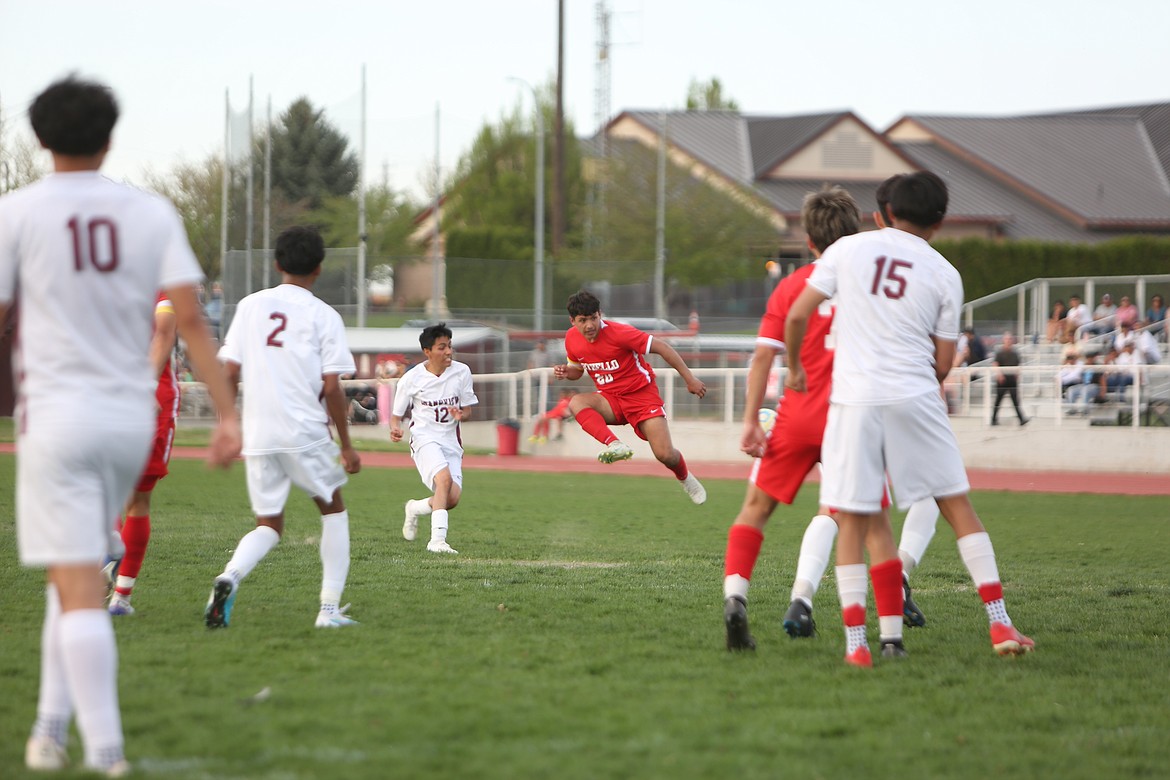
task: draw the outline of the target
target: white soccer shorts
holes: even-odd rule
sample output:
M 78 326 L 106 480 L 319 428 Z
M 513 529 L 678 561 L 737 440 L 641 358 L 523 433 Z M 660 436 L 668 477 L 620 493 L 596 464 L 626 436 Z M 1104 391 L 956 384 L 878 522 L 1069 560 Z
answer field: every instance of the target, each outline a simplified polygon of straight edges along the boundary
M 254 514 L 263 518 L 283 513 L 292 483 L 312 497 L 330 501 L 335 491 L 345 485 L 348 478 L 339 460 L 340 450 L 333 440 L 325 440 L 304 450 L 245 456 L 247 487 Z
M 18 548 L 21 562 L 30 567 L 94 562 L 101 566 L 107 556 L 118 552 L 110 547 L 114 524 L 125 506 L 147 460 L 155 430 L 154 414 L 148 413 L 132 424 L 119 419 L 117 427 L 95 426 L 92 422 L 67 428 L 38 426 L 20 435 L 18 444 L 16 498 Z
M 412 457 L 424 485 L 433 492 L 435 478 L 444 468 L 449 470 L 453 483 L 462 488 L 462 450 L 443 445 L 438 442 L 431 442 L 420 443 L 417 449 L 412 451 Z
M 967 493 L 969 484 L 957 442 L 947 416 L 946 406 L 939 393 L 932 392 L 894 404 L 870 406 L 831 404 L 822 449 L 821 504 L 852 512 L 872 513 L 880 510 L 887 474 L 899 508 L 905 510 L 916 501 L 930 497 L 945 497 Z

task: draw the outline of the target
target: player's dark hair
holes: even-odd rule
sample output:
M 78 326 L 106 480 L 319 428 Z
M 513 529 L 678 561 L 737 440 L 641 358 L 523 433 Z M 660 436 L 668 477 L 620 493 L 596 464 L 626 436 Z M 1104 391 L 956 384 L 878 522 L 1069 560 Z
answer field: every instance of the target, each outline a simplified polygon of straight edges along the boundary
M 282 272 L 295 276 L 308 276 L 321 264 L 325 256 L 324 241 L 316 228 L 304 226 L 293 226 L 281 232 L 276 239 L 275 250 L 276 263 Z
M 875 192 L 875 199 L 878 212 L 888 225 L 891 219 L 887 209 L 890 201 L 890 195 L 894 187 L 906 174 L 895 174 L 879 184 Z
M 903 220 L 921 228 L 929 228 L 941 222 L 945 215 L 948 204 L 948 194 L 946 185 L 940 177 L 928 170 L 904 175 L 894 186 L 890 194 L 889 211 L 895 218 Z
M 436 324 L 425 327 L 421 333 L 419 339 L 421 348 L 425 351 L 431 349 L 436 341 L 441 337 L 446 337 L 449 341 L 452 337 L 452 331 L 445 324 L 441 322 Z
M 107 147 L 119 114 L 117 103 L 111 90 L 103 84 L 85 81 L 69 76 L 50 85 L 35 98 L 29 109 L 29 119 L 35 134 L 41 144 L 51 152 L 65 156 L 86 157 L 96 155 Z
M 824 187 L 818 192 L 808 193 L 803 200 L 801 212 L 802 225 L 817 250 L 822 252 L 839 238 L 856 233 L 860 230 L 860 214 L 856 203 L 848 191 L 840 187 Z
M 580 316 L 590 316 L 600 311 L 601 306 L 598 298 L 588 291 L 581 290 L 570 296 L 567 302 L 567 309 L 571 319 Z

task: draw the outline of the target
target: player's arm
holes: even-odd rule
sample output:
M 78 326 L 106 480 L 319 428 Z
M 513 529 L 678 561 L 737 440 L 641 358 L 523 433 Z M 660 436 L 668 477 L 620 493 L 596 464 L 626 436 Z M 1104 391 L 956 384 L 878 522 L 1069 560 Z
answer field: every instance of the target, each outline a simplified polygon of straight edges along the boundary
M 931 338 L 934 344 L 934 355 L 936 376 L 940 383 L 944 381 L 954 364 L 957 346 L 956 341 L 944 339 L 932 334 Z M 999 381 L 1003 381 L 1003 372 L 999 371 Z M 998 368 L 998 362 L 993 362 Z
M 235 394 L 231 388 L 225 371 L 217 358 L 217 348 L 212 339 L 198 301 L 195 285 L 184 285 L 165 290 L 174 307 L 176 330 L 185 341 L 187 357 L 196 376 L 206 387 L 217 412 L 218 421 L 210 442 L 208 463 L 225 468 L 239 455 L 242 443 L 239 417 L 235 405 Z
M 790 307 L 785 323 L 785 342 L 788 366 L 784 387 L 800 392 L 806 392 L 806 380 L 801 360 L 801 347 L 811 317 L 821 303 L 829 297 L 808 283 Z
M 451 408 L 452 414 L 456 420 L 461 422 L 468 421 L 472 418 L 474 406 L 457 406 Z
M 567 363 L 554 366 L 553 369 L 554 378 L 572 381 L 579 379 L 583 376 L 584 370 L 580 364 L 569 362 Z
M 338 374 L 324 374 L 322 378 L 324 382 L 323 393 L 327 411 L 337 431 L 343 464 L 346 472 L 350 474 L 358 473 L 361 467 L 359 455 L 353 447 L 348 426 L 348 416 L 349 406 Z
M 652 338 L 649 352 L 661 356 L 665 362 L 677 371 L 684 380 L 689 392 L 701 398 L 705 397 L 706 391 L 705 384 L 695 377 L 693 373 L 675 349 L 669 344 L 662 340 Z
M 766 443 L 766 437 L 759 423 L 759 410 L 765 398 L 768 377 L 778 349 L 769 345 L 757 344 L 751 360 L 747 382 L 743 428 L 741 440 L 741 451 L 753 457 L 762 457 Z
M 176 318 L 172 307 L 155 309 L 155 329 L 149 349 L 149 358 L 156 378 L 160 377 L 166 365 L 172 354 L 177 334 Z

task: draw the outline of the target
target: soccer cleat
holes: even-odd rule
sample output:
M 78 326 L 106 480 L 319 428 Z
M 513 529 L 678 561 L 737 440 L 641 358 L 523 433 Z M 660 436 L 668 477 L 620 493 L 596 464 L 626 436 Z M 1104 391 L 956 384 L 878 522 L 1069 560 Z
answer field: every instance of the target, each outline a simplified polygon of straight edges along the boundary
M 112 593 L 116 583 L 117 575 L 121 562 L 120 558 L 111 558 L 106 562 L 101 571 L 106 585 L 107 598 Z
M 35 736 L 29 738 L 26 744 L 25 764 L 28 769 L 38 771 L 57 771 L 66 768 L 70 762 L 64 746 L 49 736 Z
M 687 478 L 681 481 L 682 486 L 694 504 L 701 505 L 706 501 L 707 493 L 702 484 L 695 478 L 693 474 L 688 474 Z
M 749 630 L 746 603 L 740 598 L 736 596 L 730 596 L 724 600 L 724 618 L 726 630 L 726 644 L 728 651 L 755 650 L 756 644 Z
M 108 607 L 109 614 L 113 616 L 125 616 L 135 614 L 135 610 L 130 603 L 129 599 L 116 592 L 111 596 Z
M 913 600 L 911 588 L 907 577 L 903 574 L 903 596 L 904 600 L 903 617 L 903 621 L 904 625 L 912 627 L 924 627 L 926 624 L 926 619 L 924 615 Z
M 615 462 L 627 460 L 633 457 L 633 452 L 631 448 L 618 439 L 607 446 L 597 457 L 599 462 L 607 464 L 611 464 Z
M 221 575 L 215 579 L 212 591 L 205 609 L 205 624 L 210 629 L 229 627 L 231 613 L 237 590 L 237 585 L 231 578 L 225 575 Z
M 132 768 L 129 762 L 123 758 L 105 767 L 98 767 L 87 764 L 85 766 L 85 771 L 110 778 L 120 778 L 128 776 L 131 772 Z
M 853 652 L 846 655 L 844 661 L 848 665 L 865 668 L 873 668 L 872 657 L 868 646 L 863 645 L 856 648 Z
M 790 638 L 810 637 L 815 635 L 815 622 L 812 616 L 812 609 L 806 605 L 801 599 L 794 599 L 791 603 L 783 618 L 783 628 Z
M 458 554 L 458 551 L 454 549 L 444 540 L 433 540 L 428 543 L 427 548 L 429 552 L 439 553 Z
M 405 506 L 405 517 L 402 532 L 404 539 L 408 541 L 414 541 L 417 535 L 418 515 L 410 511 L 410 499 Z
M 886 641 L 882 641 L 880 655 L 885 658 L 903 658 L 909 655 L 904 646 L 902 640 L 890 640 Z
M 999 655 L 1022 655 L 1033 651 L 1035 647 L 1034 640 L 1020 633 L 1014 626 L 1006 625 L 1000 622 L 992 622 L 990 626 L 990 634 L 993 647 Z
M 353 625 L 358 625 L 359 622 L 345 614 L 350 605 L 346 605 L 334 611 L 320 611 L 316 619 L 315 628 L 336 628 Z

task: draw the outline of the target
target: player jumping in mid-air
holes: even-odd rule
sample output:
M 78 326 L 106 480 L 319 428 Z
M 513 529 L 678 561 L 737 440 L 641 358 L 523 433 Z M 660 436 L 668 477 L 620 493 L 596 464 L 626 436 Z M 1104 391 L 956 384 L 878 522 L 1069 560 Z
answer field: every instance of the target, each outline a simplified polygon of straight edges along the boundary
M 968 496 L 969 484 L 939 387 L 953 364 L 963 297 L 961 276 L 928 242 L 942 223 L 948 199 L 945 183 L 931 172 L 904 175 L 892 188 L 887 214 L 891 228 L 842 238 L 827 249 L 789 312 L 784 335 L 790 358 L 785 388 L 803 393 L 807 387 L 801 347 L 811 318 L 823 301 L 836 295 L 834 364 L 830 408 L 825 434 L 821 503 L 838 509 L 837 581 L 846 636 L 846 662 L 858 666 L 872 665 L 865 629 L 866 577 L 862 546 L 869 547 L 883 643 L 902 636 L 901 562 L 888 527 L 879 521 L 886 474 L 901 505 L 932 496 L 957 535 L 960 554 L 987 609 L 992 645 L 999 654 L 1026 654 L 1035 644 L 1014 627 L 1006 611 L 994 550 Z M 881 607 L 896 602 L 897 614 Z
M 603 320 L 599 300 L 588 291 L 580 291 L 569 297 L 567 307 L 572 326 L 566 333 L 565 346 L 568 363 L 554 366 L 554 378 L 573 381 L 588 373 L 598 389 L 592 393 L 578 393 L 572 400 L 570 408 L 581 428 L 607 447 L 598 456 L 599 462 L 610 463 L 631 458 L 634 452 L 608 429 L 609 425 L 629 424 L 638 436 L 648 442 L 656 458 L 674 474 L 692 501 L 699 505 L 706 501 L 706 490 L 688 469 L 682 453 L 673 446 L 662 400 L 655 383 L 655 374 L 644 356 L 651 353 L 660 355 L 683 379 L 689 392 L 701 398 L 707 393 L 704 383 L 697 379 L 673 347 L 629 325 Z
M 426 549 L 431 552 L 458 554 L 448 543 L 449 511 L 458 504 L 462 494 L 462 448 L 459 424 L 471 418 L 471 407 L 479 403 L 473 388 L 471 371 L 466 364 L 453 360 L 452 331 L 443 323 L 425 327 L 418 339 L 426 360 L 407 371 L 396 387 L 390 426 L 390 439 L 397 443 L 405 436 L 401 424 L 404 416 L 411 411 L 410 444 L 411 454 L 423 483 L 434 494 L 429 498 L 407 500 L 402 535 L 408 542 L 416 539 L 418 517 L 431 515 L 431 537 Z
M 281 540 L 284 527 L 284 509 L 292 484 L 310 495 L 321 513 L 320 557 L 323 571 L 316 628 L 335 628 L 356 623 L 339 605 L 350 565 L 349 516 L 340 491 L 348 475 L 360 472 L 360 457 L 351 444 L 348 426 L 348 403 L 339 377 L 356 371 L 347 343 L 341 315 L 311 292 L 321 272 L 326 250 L 320 234 L 313 228 L 293 227 L 282 232 L 276 239 L 275 260 L 282 284 L 244 297 L 237 307 L 219 354 L 236 384 L 242 378 L 244 386 L 243 417 L 247 487 L 257 526 L 241 539 L 225 569 L 216 578 L 204 613 L 207 628 L 228 628 L 239 584 Z M 327 426 L 332 420 L 341 446 L 334 442 Z

